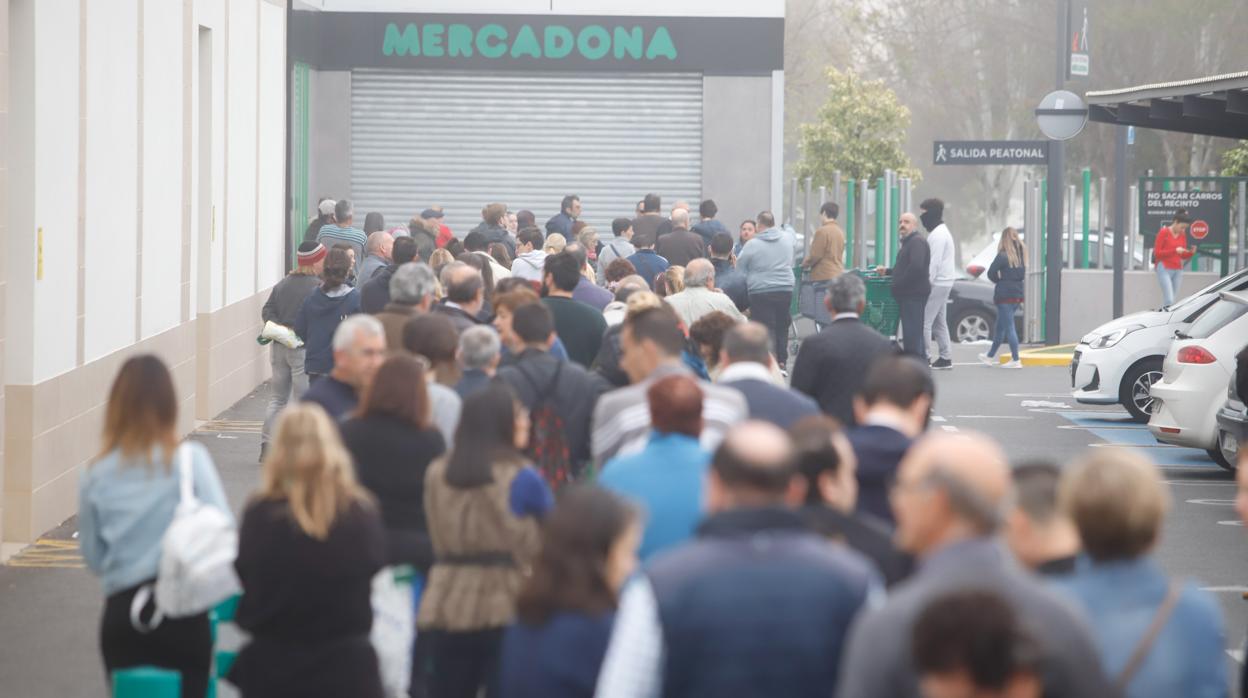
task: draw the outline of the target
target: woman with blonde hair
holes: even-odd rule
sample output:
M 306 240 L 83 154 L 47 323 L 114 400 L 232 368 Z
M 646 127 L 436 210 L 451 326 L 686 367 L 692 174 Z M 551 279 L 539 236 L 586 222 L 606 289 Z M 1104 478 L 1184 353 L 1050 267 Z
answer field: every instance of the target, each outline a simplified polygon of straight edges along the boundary
M 236 622 L 251 635 L 229 675 L 244 696 L 354 696 L 380 698 L 383 693 L 376 654 L 368 636 L 372 625 L 371 579 L 387 562 L 386 534 L 376 504 L 357 482 L 350 457 L 328 415 L 318 405 L 303 403 L 288 407 L 281 415 L 263 470 L 261 487 L 247 506 L 241 527 L 236 567 L 243 589 Z
M 178 450 L 178 400 L 171 375 L 163 362 L 155 355 L 139 355 L 125 361 L 113 384 L 106 409 L 102 453 L 84 472 L 79 487 L 79 542 L 87 567 L 100 577 L 106 598 L 99 636 L 106 672 L 145 665 L 180 671 L 183 698 L 198 698 L 206 694 L 211 663 L 212 639 L 207 613 L 181 618 L 165 618 L 154 629 L 139 631 L 131 614 L 147 620 L 155 610 L 151 600 L 135 609 L 135 595 L 155 581 L 160 560 L 162 540 L 180 500 L 180 476 L 176 461 Z M 230 509 L 209 452 L 198 442 L 186 442 L 195 498 L 230 515 Z
M 559 233 L 552 233 L 545 238 L 543 250 L 547 255 L 553 255 L 562 252 L 566 246 L 567 242 L 565 236 Z
M 1005 368 L 1023 368 L 1019 356 L 1019 343 L 1015 321 L 1016 310 L 1025 300 L 1026 250 L 1014 227 L 1006 227 L 1001 234 L 997 254 L 987 273 L 988 279 L 995 284 L 994 298 L 997 314 L 993 342 L 988 352 L 980 355 L 981 360 L 990 366 L 997 364 L 996 353 L 1002 344 L 1008 341 L 1013 360 L 1005 364 Z
M 677 265 L 671 266 L 656 278 L 654 282 L 655 292 L 661 299 L 685 290 L 685 267 Z

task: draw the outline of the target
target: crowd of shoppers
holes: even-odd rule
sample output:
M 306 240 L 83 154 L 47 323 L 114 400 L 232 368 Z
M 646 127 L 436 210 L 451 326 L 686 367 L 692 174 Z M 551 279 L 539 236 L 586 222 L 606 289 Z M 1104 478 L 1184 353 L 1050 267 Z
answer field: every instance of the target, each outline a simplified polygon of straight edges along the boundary
M 370 637 L 380 592 L 400 564 L 415 569 L 418 590 L 401 656 L 411 656 L 409 695 L 439 698 L 589 696 L 1225 695 L 1224 631 L 1216 607 L 1194 583 L 1169 580 L 1149 557 L 1167 508 L 1156 466 L 1129 454 L 1104 448 L 1064 469 L 1040 462 L 1011 468 L 1000 446 L 975 434 L 927 433 L 943 349 L 927 364 L 924 311 L 945 279 L 943 203 L 922 204 L 931 244 L 907 212 L 892 284 L 902 308 L 905 353 L 863 322 L 865 283 L 839 266 L 844 244 L 835 206 L 824 206 L 817 248 L 801 264 L 819 285 L 828 322 L 794 357 L 791 386 L 785 375 L 789 309 L 795 287 L 793 234 L 765 211 L 744 226 L 739 254 L 708 200 L 695 226 L 683 201 L 664 218 L 658 195 L 647 195 L 636 218 L 616 221 L 617 240 L 598 248 L 577 196 L 566 197 L 543 235 L 532 213 L 490 203 L 461 254 L 432 208 L 411 222 L 434 243 L 426 258 L 413 234 L 395 236 L 369 216 L 357 271 L 344 244 L 355 240 L 350 201 L 330 202 L 314 239 L 299 246 L 299 268 L 273 289 L 263 319 L 292 327 L 304 346 L 274 348 L 274 396 L 266 421 L 260 485 L 243 512 L 234 567 L 243 592 L 237 619 L 250 636 L 229 677 L 248 696 L 397 696 L 382 674 L 390 653 Z M 206 695 L 213 643 L 206 613 L 160 620 L 151 590 L 184 481 L 203 504 L 230 515 L 212 460 L 200 445 L 179 446 L 176 396 L 168 369 L 154 356 L 139 356 L 125 363 L 110 394 L 101 453 L 82 477 L 80 527 L 84 560 L 100 576 L 106 598 L 100 638 L 106 670 L 152 664 L 181 672 L 184 696 Z M 1003 307 L 1021 299 L 1010 286 L 1026 265 L 1016 236 L 1003 235 L 995 277 Z M 746 308 L 716 283 L 727 277 L 743 291 Z M 363 310 L 360 296 L 383 301 Z

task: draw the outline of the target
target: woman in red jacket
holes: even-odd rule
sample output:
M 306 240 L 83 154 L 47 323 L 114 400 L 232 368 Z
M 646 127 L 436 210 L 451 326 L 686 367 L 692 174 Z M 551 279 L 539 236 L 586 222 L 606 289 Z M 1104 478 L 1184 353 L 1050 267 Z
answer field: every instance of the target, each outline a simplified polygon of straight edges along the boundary
M 1155 267 L 1163 297 L 1163 308 L 1173 304 L 1176 292 L 1180 289 L 1183 263 L 1194 255 L 1195 251 L 1188 247 L 1186 233 L 1191 219 L 1186 211 L 1179 211 L 1170 226 L 1161 228 L 1155 240 L 1153 256 Z

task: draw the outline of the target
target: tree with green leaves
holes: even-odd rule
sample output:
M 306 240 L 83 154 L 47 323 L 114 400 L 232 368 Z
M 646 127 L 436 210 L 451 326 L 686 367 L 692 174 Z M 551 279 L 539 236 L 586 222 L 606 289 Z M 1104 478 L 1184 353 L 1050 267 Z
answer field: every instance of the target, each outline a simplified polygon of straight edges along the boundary
M 814 122 L 802 125 L 800 142 L 801 156 L 797 173 L 799 177 L 812 177 L 819 183 L 831 183 L 837 170 L 848 179 L 875 179 L 884 175 L 885 170 L 894 170 L 902 176 L 918 180 L 921 174 L 912 166 L 905 152 L 905 145 L 910 123 L 910 110 L 901 104 L 896 94 L 881 80 L 865 80 L 854 72 L 829 68 L 826 73 L 830 91 Z
M 1248 177 L 1248 140 L 1241 140 L 1234 148 L 1230 149 L 1223 153 L 1222 160 L 1223 168 L 1221 174 L 1227 177 Z

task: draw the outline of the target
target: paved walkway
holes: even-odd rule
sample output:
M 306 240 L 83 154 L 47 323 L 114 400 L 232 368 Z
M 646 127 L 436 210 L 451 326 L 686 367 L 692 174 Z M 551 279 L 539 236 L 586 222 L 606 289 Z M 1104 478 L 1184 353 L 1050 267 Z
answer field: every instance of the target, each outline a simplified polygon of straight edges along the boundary
M 76 516 L 42 537 L 38 543 L 15 556 L 4 566 L 0 566 L 0 696 L 19 698 L 96 698 L 107 695 L 107 684 L 98 649 L 98 626 L 103 600 L 98 581 L 84 566 L 77 549 L 77 521 Z M 259 430 L 269 396 L 267 383 L 212 421 L 203 424 L 192 437 L 204 443 L 213 456 L 233 510 L 238 515 L 258 480 Z M 237 695 L 223 682 L 220 698 L 232 698 Z M 226 633 L 224 641 L 231 642 L 231 633 Z

